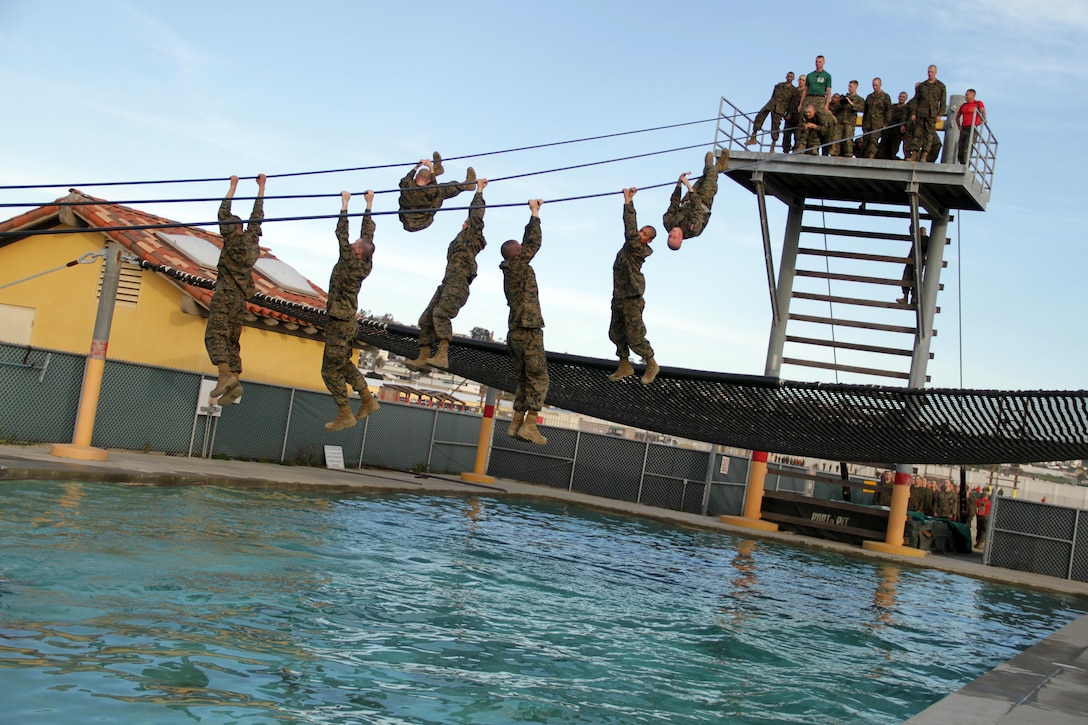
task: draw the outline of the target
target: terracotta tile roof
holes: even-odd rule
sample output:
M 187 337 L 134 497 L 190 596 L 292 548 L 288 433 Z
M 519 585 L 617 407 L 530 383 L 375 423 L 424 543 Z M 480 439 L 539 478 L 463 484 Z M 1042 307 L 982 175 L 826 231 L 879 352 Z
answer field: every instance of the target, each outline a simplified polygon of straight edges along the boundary
M 169 219 L 93 197 L 73 189 L 69 195 L 55 201 L 88 201 L 100 203 L 70 208 L 91 227 L 128 226 L 155 224 L 177 224 L 174 228 L 114 231 L 103 233 L 145 261 L 172 267 L 197 277 L 214 280 L 216 275 L 160 238 L 155 231 L 193 236 L 205 240 L 221 250 L 222 242 L 220 235 L 201 228 L 187 226 Z M 258 293 L 325 310 L 327 292 L 306 278 L 315 296 L 306 295 L 284 288 L 255 268 L 253 276 Z M 59 217 L 62 207 L 56 204 L 47 204 L 0 223 L 0 231 L 12 231 L 43 225 L 54 226 L 61 223 Z M 294 317 L 248 301 L 246 310 L 257 316 L 271 318 L 306 326 L 310 324 Z M 212 291 L 169 278 L 205 308 L 210 306 Z M 267 248 L 261 247 L 261 258 L 277 259 Z

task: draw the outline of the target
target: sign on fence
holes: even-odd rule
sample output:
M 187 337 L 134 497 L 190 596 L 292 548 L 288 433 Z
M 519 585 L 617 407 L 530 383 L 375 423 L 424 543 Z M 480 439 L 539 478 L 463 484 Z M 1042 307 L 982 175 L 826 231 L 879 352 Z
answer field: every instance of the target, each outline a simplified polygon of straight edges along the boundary
M 345 469 L 343 453 L 342 447 L 337 445 L 324 445 L 324 453 L 327 469 Z

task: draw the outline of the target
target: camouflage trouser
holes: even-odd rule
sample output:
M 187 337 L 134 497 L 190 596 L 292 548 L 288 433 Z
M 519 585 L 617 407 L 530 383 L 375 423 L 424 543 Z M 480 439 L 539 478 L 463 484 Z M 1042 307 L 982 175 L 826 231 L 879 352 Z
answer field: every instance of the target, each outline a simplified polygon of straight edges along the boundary
M 404 209 L 409 201 L 401 191 L 399 218 L 405 231 L 416 232 L 427 228 L 433 223 L 437 209 L 441 208 L 442 201 L 455 197 L 464 190 L 462 184 L 453 183 L 436 185 L 438 196 L 433 207 L 421 209 Z
M 799 129 L 797 136 L 797 142 L 794 151 L 804 150 L 808 153 L 817 154 L 819 146 L 829 140 L 821 133 L 819 128 L 811 129 L 803 127 Z M 825 147 L 825 153 L 827 152 Z
M 838 151 L 838 155 L 845 157 L 853 157 L 854 153 L 854 136 L 856 125 L 856 117 L 853 119 L 847 119 L 845 121 L 837 121 L 837 132 L 836 137 L 842 139 L 835 147 Z
M 782 151 L 787 154 L 793 149 L 797 136 L 797 131 L 796 127 L 798 123 L 799 116 L 795 113 L 790 113 L 785 118 L 785 126 L 782 133 Z
M 755 136 L 762 126 L 769 113 L 771 115 L 772 147 L 777 144 L 783 116 L 782 114 L 775 112 L 766 106 L 758 112 L 755 118 L 752 129 L 752 136 Z
M 897 157 L 902 140 L 902 127 L 887 130 L 882 132 L 877 157 L 883 159 L 892 159 Z
M 206 325 L 205 340 L 206 349 L 213 364 L 227 363 L 231 371 L 239 375 L 242 371 L 239 342 L 245 314 L 245 297 L 233 284 L 218 286 L 213 294 Z
M 936 130 L 935 128 L 936 118 L 924 115 L 917 115 L 913 131 L 913 137 L 911 143 L 911 152 L 919 152 L 919 155 L 924 161 L 929 155 L 933 140 L 936 136 Z
M 718 188 L 718 173 L 715 161 L 704 168 L 702 176 L 694 182 L 691 194 L 694 198 L 685 205 L 674 210 L 672 204 L 662 218 L 664 229 L 668 231 L 675 227 L 681 227 L 683 239 L 695 237 L 702 233 L 709 221 L 712 207 Z
M 338 406 L 349 404 L 350 397 L 347 389 L 348 385 L 362 396 L 369 395 L 365 378 L 352 361 L 353 351 L 352 343 L 357 332 L 357 322 L 353 320 L 340 320 L 329 317 L 325 329 L 325 345 L 321 370 L 321 374 L 326 386 Z
M 507 342 L 517 377 L 517 385 L 513 410 L 520 412 L 531 410 L 539 410 L 543 407 L 549 384 L 549 378 L 545 351 L 543 341 L 543 330 L 539 328 L 514 328 L 509 330 Z
M 620 359 L 627 359 L 631 350 L 647 360 L 655 355 L 651 343 L 645 338 L 646 328 L 643 321 L 644 297 L 640 296 L 620 299 L 613 298 L 611 308 L 611 319 L 609 333 L 610 340 L 616 345 L 617 355 Z
M 451 340 L 453 335 L 451 319 L 455 318 L 469 298 L 469 281 L 462 276 L 445 280 L 439 285 L 427 307 L 419 319 L 420 335 L 419 346 L 432 346 L 438 340 Z

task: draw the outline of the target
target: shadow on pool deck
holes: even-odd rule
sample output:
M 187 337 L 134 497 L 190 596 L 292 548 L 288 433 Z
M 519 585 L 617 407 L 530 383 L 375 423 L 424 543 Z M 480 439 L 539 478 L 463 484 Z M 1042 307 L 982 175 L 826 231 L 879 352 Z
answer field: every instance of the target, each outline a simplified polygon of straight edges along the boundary
M 245 488 L 371 493 L 407 492 L 469 496 L 487 495 L 545 498 L 621 514 L 653 519 L 677 525 L 833 551 L 850 556 L 893 561 L 902 566 L 928 568 L 1015 585 L 1045 589 L 1088 598 L 1088 583 L 982 565 L 981 554 L 906 557 L 867 550 L 853 545 L 802 536 L 786 532 L 758 532 L 721 523 L 715 518 L 507 480 L 491 485 L 462 482 L 459 477 L 375 469 L 345 471 L 254 462 L 192 458 L 111 450 L 108 461 L 75 461 L 51 456 L 48 446 L 0 445 L 0 480 L 48 480 L 110 482 L 151 485 L 210 485 Z M 1088 723 L 1088 614 L 909 720 L 918 725 L 954 722 L 960 725 L 992 723 Z

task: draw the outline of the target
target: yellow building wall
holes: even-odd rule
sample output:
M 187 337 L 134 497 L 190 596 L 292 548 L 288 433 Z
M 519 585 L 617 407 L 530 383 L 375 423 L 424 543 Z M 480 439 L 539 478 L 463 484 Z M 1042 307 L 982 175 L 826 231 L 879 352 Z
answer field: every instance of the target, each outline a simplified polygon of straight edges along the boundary
M 142 270 L 139 302 L 115 305 L 107 358 L 215 375 L 216 369 L 209 361 L 204 345 L 205 318 L 182 312 L 180 305 L 184 292 L 163 274 Z M 97 310 L 97 288 L 103 260 L 63 269 L 0 291 L 0 303 L 36 309 L 31 346 L 84 354 L 89 352 Z M 322 391 L 326 389 L 320 375 L 324 341 L 282 334 L 258 321 L 256 327 L 244 326 L 240 340 L 243 365 L 242 379 Z M 72 234 L 35 236 L 0 248 L 0 285 L 61 265 L 104 246 L 104 234 L 92 232 L 77 232 Z

